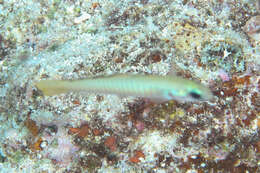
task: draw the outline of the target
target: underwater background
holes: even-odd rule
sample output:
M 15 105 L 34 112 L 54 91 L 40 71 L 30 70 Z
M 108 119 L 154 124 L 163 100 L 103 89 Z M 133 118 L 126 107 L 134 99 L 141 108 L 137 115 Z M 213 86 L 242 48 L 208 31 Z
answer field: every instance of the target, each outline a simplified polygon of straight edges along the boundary
M 259 135 L 260 123 L 260 0 L 48 0 L 44 1 L 30 0 L 0 0 L 0 173 L 23 172 L 50 173 L 54 172 L 63 173 L 95 172 L 102 173 L 171 173 L 175 172 L 186 173 L 229 173 L 260 172 L 260 139 Z M 73 92 L 55 96 L 44 96 L 34 84 L 40 80 L 53 79 L 80 79 L 115 74 L 117 73 L 148 74 L 162 75 L 173 74 L 188 79 L 201 82 L 213 92 L 214 100 L 205 102 L 180 102 L 173 100 L 158 105 L 137 97 L 121 97 L 112 95 L 77 93 Z

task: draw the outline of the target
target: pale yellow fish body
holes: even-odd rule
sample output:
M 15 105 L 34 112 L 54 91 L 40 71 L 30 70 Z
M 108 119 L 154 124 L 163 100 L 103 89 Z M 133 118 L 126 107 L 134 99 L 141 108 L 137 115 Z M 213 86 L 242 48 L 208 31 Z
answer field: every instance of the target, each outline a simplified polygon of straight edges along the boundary
M 151 75 L 136 75 L 122 74 L 113 75 L 104 77 L 93 78 L 78 80 L 43 80 L 37 83 L 36 84 L 37 88 L 41 90 L 45 95 L 50 96 L 70 92 L 78 92 L 82 91 L 90 93 L 105 94 L 116 94 L 122 96 L 133 96 L 147 98 L 153 101 L 158 102 L 163 102 L 171 100 L 184 101 L 206 101 L 211 100 L 213 96 L 210 90 L 206 87 L 199 83 L 179 77 L 169 75 L 165 76 Z

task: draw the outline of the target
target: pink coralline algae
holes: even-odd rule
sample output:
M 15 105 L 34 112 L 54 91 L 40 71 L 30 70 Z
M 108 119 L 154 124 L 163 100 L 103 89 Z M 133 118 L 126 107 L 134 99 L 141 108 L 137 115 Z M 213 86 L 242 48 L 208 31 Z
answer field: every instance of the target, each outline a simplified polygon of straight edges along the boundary
M 143 122 L 139 121 L 138 120 L 135 124 L 136 129 L 141 132 L 144 130 L 145 126 L 145 124 Z
M 217 72 L 220 74 L 218 74 L 222 81 L 225 82 L 230 80 L 230 78 L 227 72 L 222 69 Z
M 260 39 L 260 15 L 252 17 L 248 22 L 247 20 L 245 27 L 244 25 L 243 30 L 247 33 L 250 38 L 256 41 L 259 41 Z
M 67 166 L 72 160 L 75 155 L 75 152 L 79 150 L 79 148 L 72 143 L 72 139 L 71 136 L 67 135 L 65 131 L 62 129 L 58 129 L 58 131 L 57 133 L 52 140 L 57 139 L 57 144 L 59 144 L 55 147 L 49 147 L 44 150 L 48 157 L 52 159 L 58 163 L 62 166 Z

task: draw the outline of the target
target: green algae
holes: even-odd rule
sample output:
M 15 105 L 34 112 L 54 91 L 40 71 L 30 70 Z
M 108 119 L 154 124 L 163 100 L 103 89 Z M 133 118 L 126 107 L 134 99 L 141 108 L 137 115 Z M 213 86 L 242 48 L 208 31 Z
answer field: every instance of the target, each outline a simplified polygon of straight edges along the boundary
M 217 71 L 219 69 L 223 69 L 226 71 L 237 72 L 241 72 L 245 70 L 245 64 L 243 52 L 242 47 L 238 44 L 232 42 L 224 41 L 220 41 L 216 42 L 205 42 L 203 46 L 202 52 L 201 63 L 211 70 L 213 71 Z

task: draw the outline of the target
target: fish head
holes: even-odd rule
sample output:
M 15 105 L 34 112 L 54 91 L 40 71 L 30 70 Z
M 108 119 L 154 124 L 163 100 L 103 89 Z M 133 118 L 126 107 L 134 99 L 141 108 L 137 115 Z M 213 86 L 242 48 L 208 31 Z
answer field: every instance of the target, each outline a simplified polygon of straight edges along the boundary
M 176 100 L 182 102 L 197 102 L 208 101 L 212 101 L 213 99 L 213 95 L 209 88 L 208 88 L 201 84 L 193 81 L 189 81 L 187 80 L 183 86 L 177 87 L 176 86 L 171 89 L 166 90 L 166 91 L 164 94 L 165 98 L 166 98 L 169 100 Z

